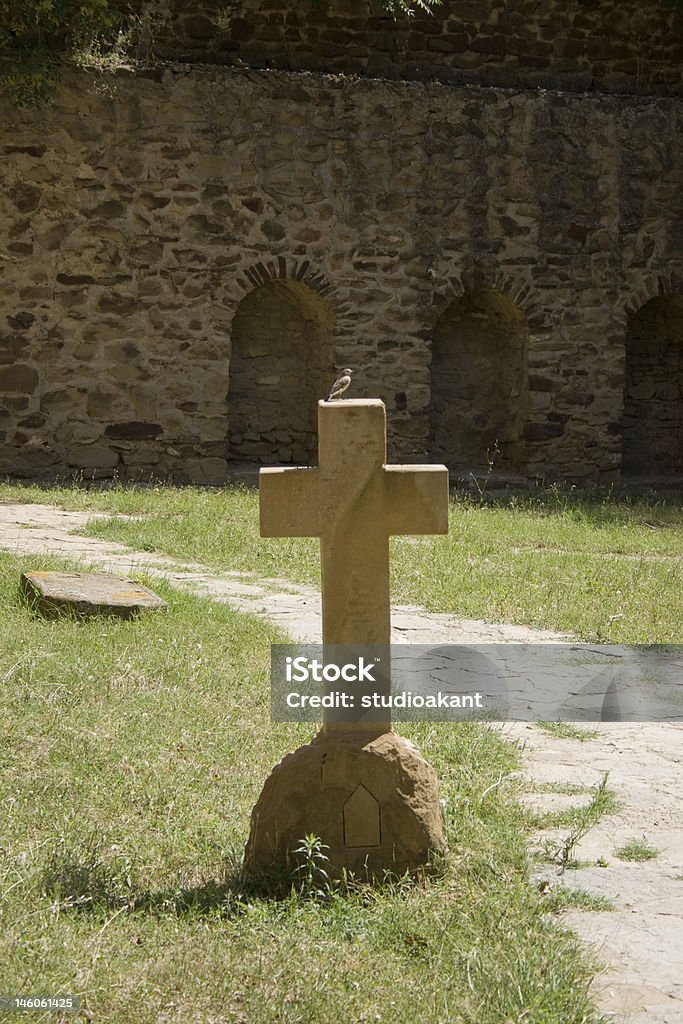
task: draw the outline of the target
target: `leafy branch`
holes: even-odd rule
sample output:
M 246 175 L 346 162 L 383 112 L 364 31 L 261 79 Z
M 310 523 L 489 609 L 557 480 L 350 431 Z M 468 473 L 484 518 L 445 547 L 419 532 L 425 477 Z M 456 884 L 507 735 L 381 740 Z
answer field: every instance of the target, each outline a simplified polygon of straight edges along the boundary
M 148 3 L 136 3 L 139 14 L 117 8 L 108 0 L 0 0 L 0 91 L 9 94 L 17 107 L 38 107 L 49 101 L 59 80 L 60 65 L 66 61 L 100 70 L 120 64 L 126 53 L 134 49 L 134 37 L 142 39 L 149 35 L 153 17 Z M 382 7 L 392 18 L 411 17 L 419 11 L 430 13 L 443 0 L 381 0 Z M 223 27 L 218 19 L 215 32 L 220 36 Z

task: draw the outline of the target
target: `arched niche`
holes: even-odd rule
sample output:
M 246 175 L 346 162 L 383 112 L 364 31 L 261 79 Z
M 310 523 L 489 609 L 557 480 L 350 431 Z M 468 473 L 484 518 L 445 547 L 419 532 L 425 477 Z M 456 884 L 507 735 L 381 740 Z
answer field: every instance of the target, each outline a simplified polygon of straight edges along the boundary
M 631 318 L 627 329 L 624 398 L 622 472 L 628 476 L 675 476 L 683 474 L 683 294 L 674 294 L 654 298 L 641 307 Z
M 285 280 L 273 280 L 248 293 L 238 307 L 232 324 L 232 348 L 229 377 L 229 459 L 234 462 L 294 464 L 309 464 L 315 460 L 317 445 L 317 403 L 334 377 L 334 317 L 330 306 L 304 283 Z
M 522 474 L 526 472 L 526 454 L 523 433 L 528 415 L 528 385 L 527 356 L 529 331 L 526 318 L 511 299 L 490 289 L 482 289 L 464 295 L 451 303 L 434 327 L 431 372 L 430 438 L 432 459 L 446 464 L 453 472 L 485 472 L 491 459 L 496 472 Z

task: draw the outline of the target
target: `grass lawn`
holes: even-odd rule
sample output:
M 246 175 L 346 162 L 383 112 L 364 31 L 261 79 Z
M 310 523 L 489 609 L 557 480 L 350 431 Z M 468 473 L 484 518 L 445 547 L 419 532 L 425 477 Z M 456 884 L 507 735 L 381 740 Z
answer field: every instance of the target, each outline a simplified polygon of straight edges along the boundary
M 46 621 L 32 616 L 18 595 L 18 573 L 30 564 L 5 553 L 0 558 L 2 716 L 0 725 L 0 995 L 80 994 L 84 1000 L 80 1019 L 117 1024 L 164 1022 L 363 1022 L 497 1024 L 590 1024 L 597 1021 L 586 992 L 592 968 L 583 949 L 547 912 L 550 902 L 528 882 L 525 813 L 514 799 L 514 782 L 491 785 L 517 765 L 518 751 L 493 731 L 477 725 L 420 725 L 406 730 L 433 764 L 441 781 L 451 850 L 445 876 L 418 886 L 398 882 L 375 892 L 359 887 L 319 901 L 293 894 L 277 901 L 251 892 L 238 873 L 251 810 L 267 772 L 284 754 L 311 736 L 310 726 L 276 726 L 269 722 L 269 644 L 283 638 L 266 624 L 153 582 L 169 603 L 169 611 L 128 622 L 112 619 Z M 32 569 L 66 567 L 53 560 L 30 559 Z M 31 1013 L 30 1020 L 56 1021 L 59 1013 Z M 242 494 L 236 499 L 245 516 L 251 497 Z M 215 497 L 201 496 L 215 511 Z
M 594 964 L 549 912 L 571 904 L 570 894 L 549 897 L 529 885 L 525 836 L 534 819 L 515 802 L 515 783 L 494 784 L 518 764 L 518 751 L 496 732 L 478 725 L 423 725 L 405 728 L 437 770 L 445 802 L 451 857 L 445 876 L 418 886 L 398 882 L 375 892 L 359 887 L 315 901 L 295 893 L 276 901 L 253 892 L 240 876 L 239 864 L 253 806 L 267 772 L 284 754 L 312 736 L 311 727 L 275 725 L 269 721 L 269 644 L 285 638 L 256 620 L 153 582 L 169 603 L 169 612 L 126 623 L 109 619 L 49 622 L 33 617 L 18 596 L 18 573 L 29 564 L 0 554 L 2 716 L 0 722 L 0 995 L 78 993 L 85 999 L 82 1019 L 118 1024 L 162 1022 L 396 1022 L 484 1024 L 589 1024 L 598 1020 L 586 992 Z M 452 501 L 450 537 L 394 540 L 394 597 L 441 611 L 573 631 L 586 640 L 680 643 L 681 544 L 683 516 L 679 502 L 550 496 L 505 502 Z M 88 533 L 214 567 L 315 583 L 319 572 L 316 541 L 263 541 L 258 537 L 257 494 L 244 489 L 115 488 L 109 491 L 2 486 L 0 500 L 51 502 L 70 509 L 95 509 L 144 517 L 91 523 Z M 55 559 L 30 559 L 31 568 L 64 568 Z M 33 1013 L 31 1020 L 57 1020 L 59 1015 Z
M 448 537 L 396 538 L 392 541 L 393 598 L 397 601 L 420 604 L 431 610 L 575 633 L 582 640 L 607 643 L 666 643 L 683 641 L 680 595 L 683 584 L 683 506 L 680 496 L 621 499 L 602 495 L 584 497 L 552 491 L 536 496 L 484 502 L 459 497 L 451 501 Z M 261 539 L 258 535 L 258 496 L 255 490 L 236 488 L 221 490 L 163 487 L 148 489 L 117 487 L 110 490 L 49 489 L 0 486 L 0 500 L 51 501 L 69 509 L 93 509 L 144 516 L 140 521 L 94 521 L 87 529 L 88 535 L 119 540 L 138 549 L 162 552 L 182 560 L 198 561 L 219 570 L 252 571 L 263 577 L 278 576 L 315 584 L 319 579 L 318 543 L 311 539 Z

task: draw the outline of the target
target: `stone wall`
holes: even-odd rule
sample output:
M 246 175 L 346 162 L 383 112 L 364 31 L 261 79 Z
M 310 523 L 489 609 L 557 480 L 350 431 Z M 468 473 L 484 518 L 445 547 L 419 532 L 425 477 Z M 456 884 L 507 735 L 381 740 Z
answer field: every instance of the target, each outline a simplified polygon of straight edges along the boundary
M 499 471 L 526 476 L 527 455 L 524 434 L 529 419 L 528 368 L 528 347 L 529 329 L 525 318 L 510 298 L 489 290 L 469 292 L 450 304 L 435 324 L 432 341 L 430 423 L 430 453 L 433 458 L 460 472 L 482 464 L 482 456 Z
M 229 460 L 289 461 L 310 438 L 312 407 L 330 362 L 357 370 L 352 396 L 382 397 L 388 406 L 391 458 L 425 459 L 434 445 L 432 343 L 458 328 L 448 310 L 465 295 L 499 295 L 525 340 L 524 423 L 503 454 L 523 476 L 611 482 L 618 478 L 621 456 L 626 339 L 632 316 L 653 297 L 683 292 L 680 100 L 357 80 L 276 72 L 178 66 L 96 80 L 75 75 L 65 82 L 53 107 L 29 114 L 3 109 L 0 120 L 0 473 L 154 476 L 221 483 Z M 486 466 L 487 430 L 477 440 L 475 417 L 467 436 L 453 441 L 451 467 L 461 472 Z M 264 302 L 280 309 L 276 324 L 263 323 Z M 500 368 L 513 389 L 520 370 Z M 265 364 L 258 362 L 261 342 L 273 349 Z M 437 398 L 448 405 L 448 374 Z M 288 410 L 298 402 L 305 410 L 297 421 Z M 301 347 L 310 330 L 317 347 Z M 290 382 L 297 364 L 309 368 Z
M 232 345 L 229 378 L 229 454 L 232 461 L 307 464 L 314 460 L 317 452 L 317 400 L 325 394 L 334 376 L 334 319 L 332 309 L 300 282 L 277 279 L 255 288 L 241 302 L 233 320 L 231 335 Z
M 668 94 L 683 92 L 683 10 L 677 0 L 488 0 L 447 0 L 430 15 L 419 12 L 413 17 L 388 18 L 380 0 L 237 0 L 225 0 L 138 0 L 145 27 L 131 48 L 134 55 L 176 59 L 192 62 L 243 63 L 258 67 L 352 74 L 375 77 L 477 84 Z

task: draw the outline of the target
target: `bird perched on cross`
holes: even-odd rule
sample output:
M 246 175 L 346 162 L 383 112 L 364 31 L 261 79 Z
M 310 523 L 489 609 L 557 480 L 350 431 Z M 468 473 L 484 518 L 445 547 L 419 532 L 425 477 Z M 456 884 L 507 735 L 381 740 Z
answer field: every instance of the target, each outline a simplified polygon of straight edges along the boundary
M 349 368 L 344 368 L 339 376 L 335 381 L 325 401 L 329 401 L 339 399 L 348 388 L 351 382 L 351 377 L 353 370 Z

